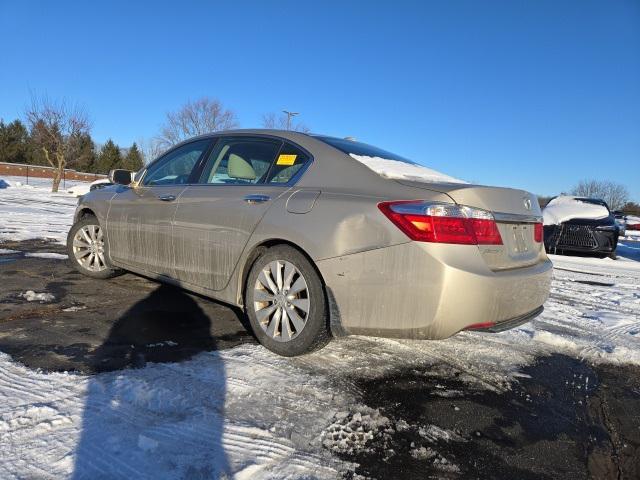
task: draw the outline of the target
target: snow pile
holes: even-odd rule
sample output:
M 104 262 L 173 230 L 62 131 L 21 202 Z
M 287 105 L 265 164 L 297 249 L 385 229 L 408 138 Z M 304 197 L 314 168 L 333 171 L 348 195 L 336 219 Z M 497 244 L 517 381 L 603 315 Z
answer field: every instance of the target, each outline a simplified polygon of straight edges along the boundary
M 543 210 L 543 221 L 544 225 L 558 225 L 566 221 L 577 218 L 586 219 L 599 219 L 608 217 L 610 213 L 605 206 L 580 201 L 577 197 L 567 196 L 560 196 L 551 200 Z
M 55 296 L 47 292 L 37 293 L 33 290 L 29 290 L 19 295 L 19 297 L 23 298 L 29 302 L 38 301 L 44 303 L 51 302 L 55 300 Z
M 416 181 L 434 183 L 467 183 L 467 182 L 447 175 L 426 167 L 416 164 L 378 157 L 359 155 L 351 153 L 350 156 L 385 178 L 403 180 Z

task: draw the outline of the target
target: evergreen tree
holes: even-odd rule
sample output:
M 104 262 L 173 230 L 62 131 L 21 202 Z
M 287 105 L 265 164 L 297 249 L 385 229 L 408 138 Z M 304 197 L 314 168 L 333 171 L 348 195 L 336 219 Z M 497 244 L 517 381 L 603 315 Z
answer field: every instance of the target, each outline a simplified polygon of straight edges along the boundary
M 96 162 L 95 145 L 89 133 L 79 133 L 68 140 L 68 150 L 67 155 L 68 159 L 67 166 L 81 172 L 87 172 L 94 173 L 96 166 Z
M 97 173 L 108 174 L 111 169 L 120 168 L 122 157 L 119 148 L 110 138 L 103 146 L 97 158 L 95 172 Z
M 27 163 L 29 156 L 29 137 L 28 130 L 20 120 L 16 120 L 6 125 L 1 119 L 0 122 L 0 162 L 19 163 Z
M 134 142 L 131 147 L 128 151 L 127 154 L 123 160 L 121 168 L 132 171 L 136 172 L 142 168 L 144 164 L 142 154 L 138 148 L 137 144 Z

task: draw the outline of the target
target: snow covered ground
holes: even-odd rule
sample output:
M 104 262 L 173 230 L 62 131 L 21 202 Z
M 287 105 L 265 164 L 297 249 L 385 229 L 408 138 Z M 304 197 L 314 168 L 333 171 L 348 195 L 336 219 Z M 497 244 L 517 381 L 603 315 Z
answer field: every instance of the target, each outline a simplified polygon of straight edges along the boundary
M 49 238 L 64 243 L 73 219 L 73 214 L 78 201 L 76 197 L 61 190 L 55 194 L 50 193 L 52 179 L 40 178 L 30 178 L 27 186 L 24 177 L 16 177 L 6 176 L 2 178 L 9 186 L 0 190 L 0 213 L 2 217 L 0 224 L 0 242 L 4 240 L 24 240 L 34 238 Z M 70 188 L 83 182 L 66 182 L 66 187 Z
M 152 478 L 216 478 L 217 473 L 235 479 L 288 478 L 335 478 L 352 467 L 332 453 L 363 450 L 372 437 L 382 430 L 408 428 L 392 422 L 360 402 L 354 379 L 375 379 L 405 368 L 426 368 L 433 376 L 446 378 L 454 373 L 471 390 L 507 391 L 521 376 L 521 369 L 540 356 L 558 352 L 592 362 L 640 364 L 640 242 L 622 242 L 619 260 L 552 256 L 555 267 L 551 296 L 541 317 L 519 328 L 499 334 L 463 333 L 443 341 L 412 341 L 355 337 L 335 341 L 322 351 L 300 358 L 279 358 L 257 345 L 243 345 L 226 351 L 203 353 L 183 363 L 149 364 L 142 368 L 92 375 L 32 371 L 0 352 L 0 478 Z M 64 194 L 52 195 L 44 188 L 11 186 L 0 190 L 0 240 L 48 237 L 63 242 L 77 200 Z M 456 434 L 432 425 L 418 426 L 436 436 L 453 438 Z

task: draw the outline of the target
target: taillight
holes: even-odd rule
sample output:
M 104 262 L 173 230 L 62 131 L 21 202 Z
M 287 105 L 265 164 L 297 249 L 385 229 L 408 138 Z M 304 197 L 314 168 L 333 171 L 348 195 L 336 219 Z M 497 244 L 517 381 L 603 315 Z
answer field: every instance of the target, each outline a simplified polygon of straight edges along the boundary
M 542 243 L 543 241 L 543 224 L 541 223 L 535 223 L 534 226 L 534 241 L 537 243 Z
M 502 240 L 496 222 L 491 212 L 475 208 L 451 204 L 416 201 L 379 202 L 378 207 L 386 216 L 412 240 L 428 242 L 479 245 L 502 245 Z

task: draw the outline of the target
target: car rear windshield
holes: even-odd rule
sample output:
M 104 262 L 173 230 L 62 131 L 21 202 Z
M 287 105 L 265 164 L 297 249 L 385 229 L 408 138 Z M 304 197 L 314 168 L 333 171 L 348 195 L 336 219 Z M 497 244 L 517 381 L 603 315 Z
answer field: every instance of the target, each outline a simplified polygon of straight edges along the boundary
M 381 176 L 389 179 L 436 183 L 466 183 L 465 181 L 455 178 L 419 164 L 382 149 L 363 143 L 347 139 L 323 136 L 315 136 L 315 138 L 335 148 L 361 163 Z
M 353 155 L 371 157 L 376 157 L 403 162 L 413 165 L 418 165 L 417 163 L 390 152 L 368 144 L 347 139 L 325 136 L 313 136 L 316 138 L 349 155 Z

